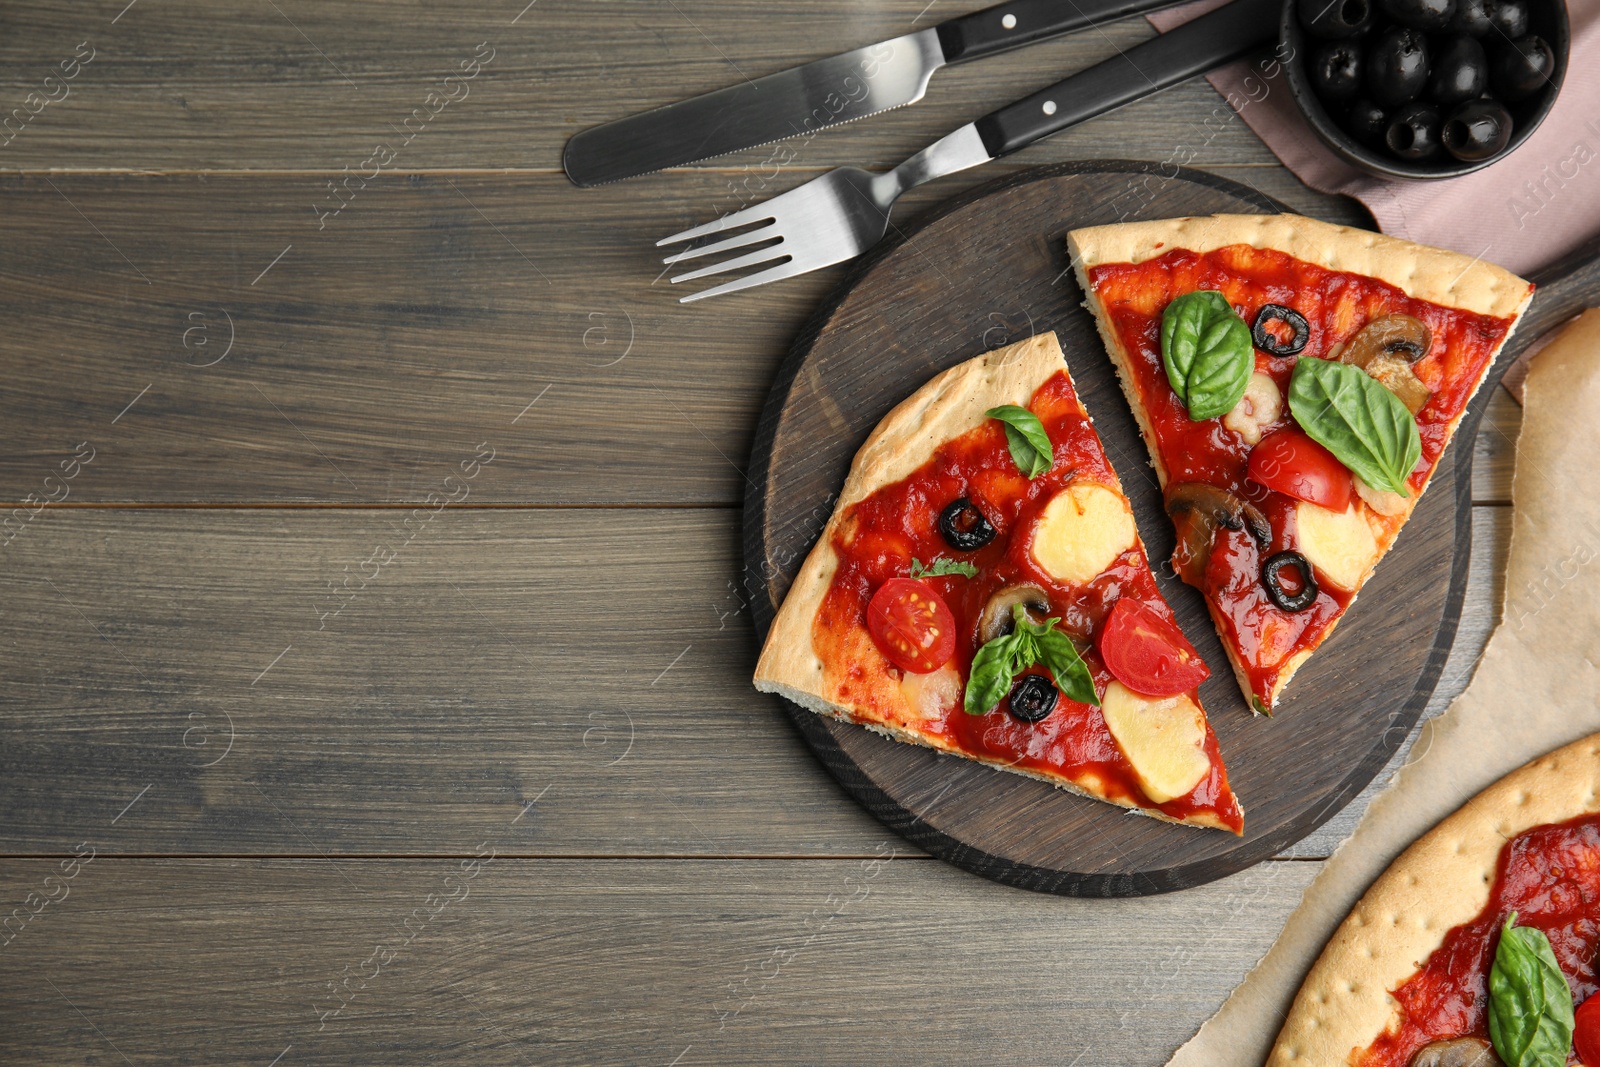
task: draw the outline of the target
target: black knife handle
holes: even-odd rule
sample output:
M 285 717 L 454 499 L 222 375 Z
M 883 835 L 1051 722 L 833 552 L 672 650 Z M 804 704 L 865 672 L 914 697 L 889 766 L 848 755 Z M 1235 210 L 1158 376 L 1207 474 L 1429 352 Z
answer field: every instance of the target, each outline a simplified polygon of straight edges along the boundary
M 1246 55 L 1276 38 L 1281 0 L 1234 0 L 1226 5 L 977 120 L 975 125 L 984 145 L 994 158 L 1009 154 L 1057 132 Z
M 946 62 L 952 64 L 991 55 L 1103 22 L 1174 5 L 1181 0 L 1015 0 L 940 23 L 936 29 Z

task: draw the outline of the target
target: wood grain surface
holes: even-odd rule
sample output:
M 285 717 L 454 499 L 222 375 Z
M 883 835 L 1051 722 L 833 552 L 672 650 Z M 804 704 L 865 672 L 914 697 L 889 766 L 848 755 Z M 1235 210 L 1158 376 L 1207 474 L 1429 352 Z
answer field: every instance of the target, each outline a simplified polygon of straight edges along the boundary
M 935 861 L 897 855 L 897 838 L 880 837 L 871 858 L 841 861 L 517 860 L 493 850 L 524 832 L 495 819 L 472 828 L 459 848 L 494 859 L 463 870 L 460 860 L 92 860 L 0 952 L 7 1062 L 190 1063 L 279 1063 L 668 1064 L 1057 1063 L 1157 1062 L 1180 1043 L 1267 947 L 1318 865 L 1278 862 L 1184 895 L 1138 901 L 1075 901 L 1008 890 Z M 24 861 L 6 866 L 0 892 L 17 899 L 61 873 L 56 862 Z
M 0 277 L 0 301 L 10 308 L 7 388 L 0 392 L 0 502 L 25 500 L 59 459 L 87 439 L 108 453 L 70 492 L 73 502 L 408 503 L 424 500 L 460 455 L 488 437 L 499 450 L 493 475 L 474 487 L 472 503 L 738 503 L 749 437 L 778 360 L 798 326 L 843 270 L 836 269 L 728 300 L 684 306 L 664 278 L 654 240 L 738 205 L 721 174 L 687 173 L 643 199 L 637 182 L 577 191 L 560 175 L 409 174 L 381 177 L 321 228 L 311 206 L 329 180 L 325 175 L 26 175 L 0 178 L 0 193 L 12 207 Z M 943 197 L 1017 168 L 1008 166 L 935 183 L 908 196 L 895 217 L 908 220 Z M 1286 194 L 1292 181 L 1279 172 L 1263 189 Z M 784 173 L 784 188 L 813 175 Z
M 9 512 L 0 571 L 0 1063 L 830 1063 L 940 1061 L 1153 1065 L 1187 1037 L 1263 951 L 1362 800 L 1275 861 L 1191 892 L 1143 901 L 1071 901 L 999 887 L 908 849 L 831 783 L 775 703 L 747 690 L 754 641 L 737 549 L 745 456 L 766 388 L 795 332 L 843 269 L 686 308 L 660 276 L 653 240 L 846 163 L 889 164 L 972 116 L 1149 36 L 1138 19 L 939 74 L 920 104 L 788 145 L 600 190 L 574 191 L 555 170 L 565 136 L 592 123 L 968 11 L 979 2 L 654 0 L 335 0 L 212 5 L 190 0 L 19 1 L 0 8 L 0 113 L 24 112 L 0 138 L 5 379 L 0 384 L 0 497 Z M 1362 209 L 1300 186 L 1208 87 L 1196 81 L 906 199 L 898 223 L 990 178 L 1038 163 L 1115 156 L 1158 162 L 1183 155 L 1311 215 L 1360 224 Z M 1474 508 L 1473 570 L 1458 642 L 1429 713 L 1464 681 L 1496 615 L 1508 509 Z M 1475 443 L 1474 500 L 1504 505 L 1519 410 L 1496 399 Z M 485 45 L 494 51 L 462 96 L 422 122 L 415 111 Z M 438 913 L 485 842 L 498 856 Z M 496 457 L 467 483 L 461 467 L 487 442 Z M 65 883 L 62 865 L 86 844 L 97 858 Z M 395 151 L 376 178 L 358 178 L 380 143 Z M 60 64 L 83 55 L 62 99 Z M 863 886 L 883 847 L 902 850 Z
M 814 0 L 779 6 L 750 0 L 276 0 L 224 8 L 194 0 L 92 0 L 66 7 L 46 0 L 7 3 L 0 37 L 0 84 L 16 107 L 87 39 L 95 57 L 0 151 L 0 168 L 356 170 L 377 143 L 391 143 L 397 169 L 556 169 L 565 139 L 582 128 L 796 64 L 912 32 L 975 7 L 929 0 Z M 940 72 L 915 106 L 789 145 L 807 166 L 895 164 L 944 132 L 1155 35 L 1140 18 Z M 1140 146 L 1152 159 L 1191 146 L 1200 164 L 1275 164 L 1275 160 L 1200 80 L 1028 149 L 1023 164 L 1108 155 L 1107 146 Z M 757 172 L 768 167 L 773 149 L 764 146 L 716 162 L 718 168 Z M 445 85 L 479 54 L 478 75 Z

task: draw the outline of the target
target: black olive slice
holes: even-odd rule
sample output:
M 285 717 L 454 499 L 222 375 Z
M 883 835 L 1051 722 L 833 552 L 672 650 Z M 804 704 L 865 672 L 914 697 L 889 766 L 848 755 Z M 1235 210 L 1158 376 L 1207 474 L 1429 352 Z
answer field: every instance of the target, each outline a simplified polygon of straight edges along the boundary
M 1252 332 L 1255 346 L 1273 356 L 1287 356 L 1297 354 L 1305 348 L 1309 337 L 1309 327 L 1305 317 L 1293 309 L 1275 304 L 1266 304 L 1258 312 Z M 1292 337 L 1287 341 L 1282 340 L 1270 327 L 1277 322 L 1282 322 L 1292 329 Z
M 1038 674 L 1029 674 L 1020 679 L 1010 692 L 1009 708 L 1012 715 L 1023 722 L 1034 723 L 1044 720 L 1053 710 L 1058 700 L 1058 690 L 1047 678 Z
M 951 547 L 963 551 L 972 551 L 983 547 L 993 541 L 997 534 L 996 529 L 976 506 L 968 498 L 962 497 L 953 501 L 942 510 L 938 524 L 941 534 Z
M 1291 613 L 1303 611 L 1312 606 L 1318 595 L 1318 589 L 1310 564 L 1302 554 L 1292 550 L 1286 550 L 1269 557 L 1263 564 L 1261 570 L 1261 581 L 1270 600 L 1280 609 Z M 1297 570 L 1301 579 L 1300 592 L 1291 595 L 1284 590 L 1279 580 L 1279 573 L 1287 567 Z

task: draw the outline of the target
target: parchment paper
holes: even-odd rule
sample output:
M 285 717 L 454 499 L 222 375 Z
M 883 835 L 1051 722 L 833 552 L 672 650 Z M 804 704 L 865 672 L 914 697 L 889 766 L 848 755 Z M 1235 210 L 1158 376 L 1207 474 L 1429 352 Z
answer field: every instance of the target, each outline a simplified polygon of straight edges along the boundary
M 1211 1020 L 1169 1061 L 1169 1067 L 1241 1067 L 1264 1062 L 1303 978 L 1331 934 L 1365 890 L 1406 846 L 1493 781 L 1544 753 L 1600 729 L 1600 473 L 1600 310 L 1589 310 L 1544 349 L 1529 370 L 1513 486 L 1514 515 L 1502 621 L 1492 635 L 1469 687 L 1438 717 L 1424 724 L 1408 761 L 1312 883 L 1273 947 Z M 1456 440 L 1454 448 L 1471 447 L 1470 440 Z

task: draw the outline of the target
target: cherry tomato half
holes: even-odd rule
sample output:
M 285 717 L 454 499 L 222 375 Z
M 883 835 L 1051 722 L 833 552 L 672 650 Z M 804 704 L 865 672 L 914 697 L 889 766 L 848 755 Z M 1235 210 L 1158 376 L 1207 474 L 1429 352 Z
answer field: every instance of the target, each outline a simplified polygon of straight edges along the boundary
M 924 582 L 907 578 L 892 578 L 874 594 L 867 608 L 867 626 L 874 643 L 897 667 L 915 673 L 930 673 L 940 668 L 954 655 L 956 627 L 952 613 L 939 595 Z
M 1260 484 L 1295 498 L 1341 512 L 1348 508 L 1353 494 L 1353 480 L 1350 471 L 1329 451 L 1298 429 L 1283 428 L 1263 438 L 1250 453 L 1247 476 Z
M 1123 598 L 1114 604 L 1099 639 L 1100 654 L 1107 668 L 1117 680 L 1130 689 L 1149 697 L 1164 698 L 1190 692 L 1209 676 L 1209 669 L 1175 626 L 1139 601 Z
M 1577 1008 L 1575 1014 L 1574 1047 L 1581 1061 L 1586 1065 L 1600 1065 L 1600 996 L 1591 995 Z

